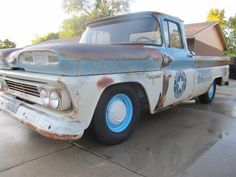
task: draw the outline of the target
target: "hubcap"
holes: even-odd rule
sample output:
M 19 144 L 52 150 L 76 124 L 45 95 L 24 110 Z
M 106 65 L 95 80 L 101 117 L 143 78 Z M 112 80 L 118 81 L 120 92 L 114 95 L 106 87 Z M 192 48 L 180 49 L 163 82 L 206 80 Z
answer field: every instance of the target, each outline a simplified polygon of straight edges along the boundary
M 108 127 L 112 132 L 119 133 L 125 130 L 129 125 L 132 119 L 133 115 L 133 107 L 132 103 L 130 99 L 127 95 L 123 94 L 118 94 L 114 96 L 113 96 L 109 102 L 106 109 L 106 122 Z
M 214 93 L 214 83 L 212 83 L 210 88 L 208 92 L 208 95 L 211 99 L 213 97 Z
M 120 124 L 125 119 L 126 113 L 127 112 L 125 103 L 121 100 L 117 99 L 118 100 L 114 100 L 107 111 L 108 111 L 108 115 L 109 119 L 110 122 L 116 125 Z

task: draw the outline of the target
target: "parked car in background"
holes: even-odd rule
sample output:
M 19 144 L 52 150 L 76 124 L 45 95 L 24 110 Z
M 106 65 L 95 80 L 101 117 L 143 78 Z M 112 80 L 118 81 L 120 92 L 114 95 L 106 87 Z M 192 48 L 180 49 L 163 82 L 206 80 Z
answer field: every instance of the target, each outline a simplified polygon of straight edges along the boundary
M 10 114 L 24 124 L 41 134 L 47 137 L 64 140 L 76 140 L 80 138 L 88 127 L 92 126 L 96 136 L 99 141 L 106 144 L 116 144 L 126 140 L 131 134 L 139 121 L 141 110 L 145 104 L 152 115 L 191 99 L 198 97 L 201 103 L 207 104 L 213 101 L 217 85 L 227 85 L 229 76 L 229 59 L 225 57 L 197 56 L 188 50 L 183 23 L 179 18 L 156 12 L 143 12 L 100 19 L 89 23 L 87 28 L 81 39 L 79 44 L 41 44 L 14 51 L 1 50 L 0 89 L 0 109 Z

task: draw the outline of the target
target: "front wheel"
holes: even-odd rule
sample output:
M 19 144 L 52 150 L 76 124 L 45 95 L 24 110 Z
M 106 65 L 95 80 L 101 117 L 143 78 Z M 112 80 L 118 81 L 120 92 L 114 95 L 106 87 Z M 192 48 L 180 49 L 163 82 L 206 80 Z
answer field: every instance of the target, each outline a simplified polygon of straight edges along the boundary
M 117 144 L 122 142 L 126 140 L 131 134 L 138 123 L 140 115 L 140 103 L 138 98 L 135 94 L 132 88 L 127 86 L 118 86 L 107 89 L 102 95 L 97 106 L 93 119 L 93 127 L 95 135 L 100 142 L 104 144 L 111 145 Z
M 198 97 L 200 102 L 200 103 L 204 104 L 208 104 L 212 102 L 214 100 L 216 89 L 216 85 L 215 80 L 211 85 L 209 89 L 205 94 L 201 95 Z

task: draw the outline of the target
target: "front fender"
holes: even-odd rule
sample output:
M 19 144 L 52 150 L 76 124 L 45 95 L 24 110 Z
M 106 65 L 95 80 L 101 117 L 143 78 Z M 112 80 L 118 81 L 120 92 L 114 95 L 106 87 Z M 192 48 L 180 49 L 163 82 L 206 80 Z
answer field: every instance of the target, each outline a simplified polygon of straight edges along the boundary
M 154 71 L 150 72 L 125 73 L 120 74 L 98 75 L 89 76 L 71 77 L 69 78 L 63 77 L 59 80 L 64 83 L 67 87 L 72 99 L 73 105 L 75 110 L 78 110 L 78 119 L 84 123 L 85 129 L 89 126 L 95 111 L 96 107 L 101 96 L 104 91 L 109 87 L 118 84 L 127 84 L 127 85 L 131 82 L 140 84 L 143 88 L 147 96 L 148 101 L 150 106 L 150 112 L 154 112 L 154 110 L 159 99 L 159 96 L 162 91 L 162 87 L 163 81 L 162 77 L 162 72 L 158 71 Z

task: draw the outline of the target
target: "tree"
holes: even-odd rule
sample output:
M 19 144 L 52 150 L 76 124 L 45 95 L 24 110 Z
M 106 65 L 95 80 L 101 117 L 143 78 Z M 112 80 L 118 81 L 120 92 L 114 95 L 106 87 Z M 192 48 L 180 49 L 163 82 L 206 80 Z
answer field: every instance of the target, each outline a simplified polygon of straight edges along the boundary
M 130 0 L 63 0 L 63 8 L 68 14 L 79 15 L 84 14 L 89 15 L 96 14 L 100 17 L 110 16 L 115 15 L 126 13 L 130 10 L 129 9 Z
M 9 39 L 6 39 L 3 41 L 0 40 L 0 49 L 11 48 L 15 48 L 16 46 L 15 42 L 10 41 Z
M 46 35 L 40 36 L 35 36 L 37 37 L 33 40 L 32 41 L 33 44 L 37 44 L 44 41 L 58 39 L 59 37 L 59 33 L 55 33 L 51 32 L 52 33 L 47 33 Z
M 228 48 L 228 52 L 227 50 L 226 55 L 230 57 L 230 58 L 235 57 L 236 57 L 236 15 L 234 16 L 229 18 L 229 19 L 226 24 L 225 34 Z
M 208 14 L 207 19 L 208 22 L 218 21 L 219 22 L 222 29 L 224 29 L 226 21 L 225 16 L 225 11 L 223 8 L 222 10 L 215 8 L 216 9 L 211 9 Z
M 75 36 L 82 35 L 83 32 L 86 27 L 86 22 L 90 20 L 91 18 L 87 15 L 82 15 L 80 16 L 74 16 L 63 21 L 63 23 L 61 27 L 61 31 L 59 33 L 60 38 L 66 38 Z
M 224 54 L 231 58 L 236 56 L 236 15 L 232 17 L 231 17 L 227 20 L 225 17 L 225 11 L 224 9 L 220 10 L 216 8 L 217 9 L 211 9 L 208 14 L 207 19 L 208 22 L 217 21 L 219 22 L 222 29 L 225 37 L 228 50 Z
M 65 37 L 70 37 L 78 35 L 81 35 L 84 31 L 86 27 L 86 23 L 89 21 L 104 17 L 110 16 L 127 13 L 129 10 L 130 0 L 63 0 L 63 7 L 65 11 L 66 12 L 71 15 L 72 15 L 72 17 L 65 20 L 64 20 L 59 33 L 60 37 L 64 38 Z

